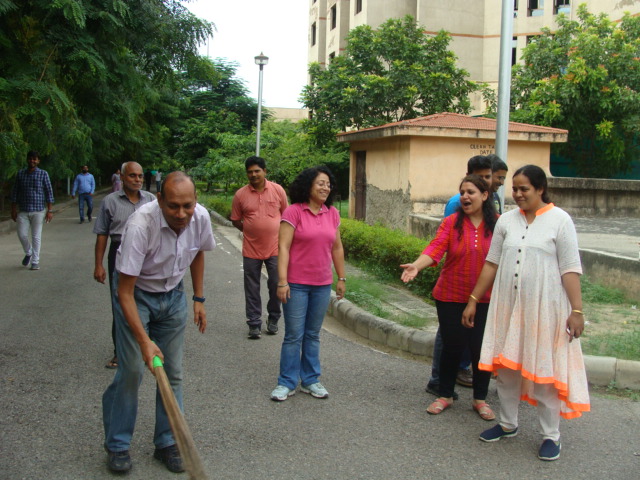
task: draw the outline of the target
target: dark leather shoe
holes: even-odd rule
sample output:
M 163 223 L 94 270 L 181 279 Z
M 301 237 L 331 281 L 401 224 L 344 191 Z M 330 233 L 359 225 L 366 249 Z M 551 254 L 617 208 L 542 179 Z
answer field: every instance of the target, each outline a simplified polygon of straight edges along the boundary
M 114 452 L 107 450 L 108 457 L 107 464 L 109 469 L 114 472 L 126 472 L 130 470 L 132 466 L 131 459 L 128 449 L 127 451 Z
M 169 471 L 176 473 L 184 472 L 183 462 L 180 454 L 176 445 L 173 445 L 168 447 L 161 449 L 156 448 L 154 452 L 154 457 L 162 462 L 166 466 Z

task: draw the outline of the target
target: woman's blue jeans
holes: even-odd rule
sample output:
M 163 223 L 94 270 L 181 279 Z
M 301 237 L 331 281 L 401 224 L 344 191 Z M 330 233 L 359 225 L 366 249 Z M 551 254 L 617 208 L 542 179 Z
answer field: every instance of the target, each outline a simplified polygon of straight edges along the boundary
M 281 350 L 280 367 L 280 374 L 278 380 L 278 385 L 282 385 L 292 390 L 296 388 L 299 381 L 304 387 L 317 382 L 321 373 L 320 358 L 320 332 L 330 299 L 331 285 L 316 286 L 290 283 L 290 297 L 287 302 L 282 304 L 285 324 L 285 333 Z
M 138 391 L 144 373 L 147 368 L 142 359 L 140 349 L 124 316 L 117 297 L 118 275 L 116 270 L 113 281 L 117 352 L 118 356 L 118 368 L 112 383 L 103 394 L 103 419 L 105 431 L 105 447 L 112 452 L 124 451 L 129 449 L 136 421 L 138 401 Z M 146 292 L 136 288 L 134 295 L 141 322 L 149 335 L 164 354 L 164 367 L 181 411 L 183 406 L 182 383 L 182 368 L 184 337 L 188 314 L 183 282 L 180 282 L 177 287 L 169 292 L 159 294 Z M 156 402 L 154 444 L 158 448 L 164 448 L 176 443 L 171 431 L 167 415 L 161 400 L 160 392 L 156 391 Z

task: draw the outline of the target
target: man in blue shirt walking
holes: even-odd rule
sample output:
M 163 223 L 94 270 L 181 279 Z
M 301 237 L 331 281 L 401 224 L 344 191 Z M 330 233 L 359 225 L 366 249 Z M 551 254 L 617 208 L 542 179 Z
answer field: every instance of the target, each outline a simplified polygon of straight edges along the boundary
M 23 267 L 31 264 L 30 270 L 39 270 L 39 259 L 43 221 L 50 222 L 53 216 L 52 207 L 54 200 L 52 186 L 47 172 L 38 168 L 40 161 L 38 152 L 31 151 L 27 153 L 28 168 L 19 171 L 11 194 L 11 219 L 17 223 L 17 233 L 25 253 L 22 263 Z
M 78 193 L 79 203 L 79 208 L 80 224 L 84 223 L 84 204 L 87 203 L 87 215 L 89 223 L 92 219 L 93 203 L 92 196 L 95 190 L 95 180 L 92 174 L 89 173 L 88 165 L 82 166 L 82 173 L 78 174 L 75 179 L 72 190 L 72 198 L 75 198 L 76 192 Z

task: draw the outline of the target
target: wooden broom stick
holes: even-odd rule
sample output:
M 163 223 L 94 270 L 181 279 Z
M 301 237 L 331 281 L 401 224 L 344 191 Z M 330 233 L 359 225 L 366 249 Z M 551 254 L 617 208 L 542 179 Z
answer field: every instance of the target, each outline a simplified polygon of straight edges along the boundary
M 179 407 L 160 358 L 155 356 L 153 362 L 154 372 L 165 410 L 168 416 L 169 422 L 186 470 L 192 480 L 208 480 L 204 467 L 197 450 L 192 435 L 181 411 Z

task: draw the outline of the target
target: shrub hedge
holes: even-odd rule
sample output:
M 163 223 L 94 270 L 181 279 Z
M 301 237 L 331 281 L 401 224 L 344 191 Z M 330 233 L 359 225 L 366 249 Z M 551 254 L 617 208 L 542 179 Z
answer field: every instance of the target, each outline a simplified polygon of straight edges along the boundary
M 369 271 L 383 280 L 398 282 L 401 274 L 400 264 L 413 262 L 422 252 L 429 241 L 395 230 L 391 230 L 381 225 L 369 225 L 361 221 L 345 218 L 341 220 L 340 232 L 344 248 L 346 259 L 362 265 Z M 415 293 L 426 298 L 431 298 L 431 292 L 438 278 L 441 266 L 426 268 L 412 281 L 406 286 Z

